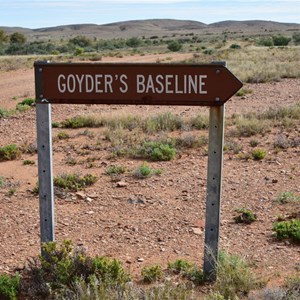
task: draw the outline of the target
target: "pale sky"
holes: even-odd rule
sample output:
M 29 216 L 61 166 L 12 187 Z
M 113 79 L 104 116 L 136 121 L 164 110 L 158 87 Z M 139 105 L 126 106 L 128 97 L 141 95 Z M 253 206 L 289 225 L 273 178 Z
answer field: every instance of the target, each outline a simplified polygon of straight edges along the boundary
M 0 26 L 10 26 L 32 28 L 40 28 L 71 24 L 82 24 L 86 23 L 103 24 L 129 20 L 158 19 L 168 19 L 191 20 L 199 21 L 207 24 L 227 20 L 266 20 L 290 23 L 300 23 L 300 0 L 211 0 L 142 0 L 86 0 L 47 0 L 43 1 L 39 0 L 0 0 Z

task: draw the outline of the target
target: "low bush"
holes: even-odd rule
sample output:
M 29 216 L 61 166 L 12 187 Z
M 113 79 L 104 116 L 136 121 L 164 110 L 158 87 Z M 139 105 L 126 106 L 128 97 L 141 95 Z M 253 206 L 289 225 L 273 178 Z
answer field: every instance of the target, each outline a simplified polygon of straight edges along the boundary
M 61 176 L 59 176 L 54 178 L 53 183 L 54 181 L 54 186 L 56 186 L 63 189 L 71 191 L 77 191 L 85 188 L 89 186 L 94 184 L 98 179 L 95 175 L 88 174 L 83 176 L 81 176 L 77 174 L 65 174 Z
M 300 220 L 298 219 L 294 219 L 287 221 L 283 221 L 277 222 L 274 224 L 273 229 L 275 231 L 277 239 L 281 240 L 284 239 L 290 239 L 295 242 L 300 242 Z
M 248 264 L 245 260 L 238 256 L 225 253 L 221 251 L 219 254 L 219 257 L 217 265 L 217 272 L 218 276 L 214 287 L 214 291 L 218 293 L 226 299 L 237 299 L 244 298 L 249 293 L 251 289 L 256 288 L 257 282 Z M 222 298 L 215 298 L 218 299 L 224 299 Z
M 116 175 L 125 173 L 126 169 L 124 166 L 119 166 L 113 165 L 109 167 L 105 170 L 105 174 L 110 175 Z
M 89 127 L 93 128 L 102 127 L 103 125 L 103 123 L 101 119 L 98 119 L 92 116 L 77 116 L 69 119 L 67 119 L 60 124 L 62 128 L 78 128 Z
M 297 202 L 299 201 L 300 203 L 300 195 L 296 195 L 292 192 L 281 192 L 276 198 L 276 202 L 281 203 L 279 204 L 284 204 L 288 203 Z
M 59 132 L 57 135 L 57 138 L 60 140 L 65 140 L 70 138 L 70 135 L 68 133 L 61 131 L 63 132 Z
M 248 94 L 250 94 L 254 91 L 253 90 L 245 88 L 243 88 L 239 90 L 236 94 L 236 96 L 240 97 L 244 96 Z
M 190 123 L 193 128 L 201 130 L 202 129 L 208 129 L 209 125 L 209 119 L 208 115 L 198 114 L 191 119 Z
M 151 283 L 159 280 L 163 277 L 163 273 L 161 267 L 158 265 L 153 265 L 155 266 L 148 267 L 144 267 L 141 272 L 142 277 L 144 282 Z
M 239 214 L 238 215 L 234 217 L 235 222 L 238 223 L 250 224 L 255 221 L 256 221 L 257 217 L 256 216 L 251 210 L 243 208 L 239 209 L 238 209 L 235 211 Z
M 173 262 L 169 262 L 168 265 L 168 269 L 172 272 L 176 274 L 180 274 L 183 277 L 191 281 L 195 284 L 200 285 L 204 283 L 204 275 L 202 269 L 193 264 L 192 264 L 186 260 L 182 259 L 178 259 Z
M 258 118 L 241 118 L 237 120 L 236 126 L 236 130 L 234 130 L 233 134 L 240 137 L 249 137 L 254 136 L 258 134 L 262 134 L 263 135 L 270 131 L 270 128 L 268 122 L 264 122 L 261 120 L 256 119 Z
M 168 265 L 168 269 L 173 272 L 177 274 L 181 273 L 185 273 L 192 268 L 192 264 L 186 260 L 182 259 L 178 259 L 173 262 L 169 262 Z
M 255 160 L 261 160 L 265 158 L 267 154 L 267 152 L 263 149 L 258 148 L 254 149 L 251 153 L 252 158 Z
M 7 274 L 0 275 L 0 299 L 6 300 L 16 300 L 17 298 L 18 290 L 20 286 L 20 277 L 18 273 L 17 273 L 13 276 L 11 276 Z
M 137 156 L 143 158 L 149 159 L 155 161 L 168 161 L 173 159 L 176 155 L 176 150 L 172 144 L 162 142 L 158 141 L 147 141 L 142 144 L 137 150 Z
M 26 279 L 22 284 L 21 294 L 27 299 L 91 299 L 89 298 L 72 298 L 77 294 L 79 285 L 93 287 L 96 292 L 102 290 L 106 294 L 113 288 L 119 291 L 124 289 L 125 283 L 129 281 L 129 277 L 122 267 L 121 263 L 117 260 L 106 257 L 98 257 L 92 258 L 86 255 L 82 248 L 76 248 L 71 241 L 67 240 L 62 242 L 59 246 L 57 242 L 51 242 L 42 245 L 42 251 L 43 255 L 39 257 L 30 264 L 29 268 L 25 270 L 24 276 Z
M 20 112 L 26 111 L 27 110 L 31 108 L 35 103 L 35 99 L 29 98 L 24 99 L 22 102 L 21 102 L 16 105 L 16 110 Z
M 12 144 L 7 145 L 2 147 L 0 147 L 0 162 L 2 161 L 13 160 L 18 158 L 21 156 L 21 152 L 17 146 L 18 145 Z
M 157 175 L 159 175 L 163 172 L 159 169 L 153 169 L 145 162 L 134 171 L 133 175 L 138 178 L 142 178 L 149 177 L 154 174 Z

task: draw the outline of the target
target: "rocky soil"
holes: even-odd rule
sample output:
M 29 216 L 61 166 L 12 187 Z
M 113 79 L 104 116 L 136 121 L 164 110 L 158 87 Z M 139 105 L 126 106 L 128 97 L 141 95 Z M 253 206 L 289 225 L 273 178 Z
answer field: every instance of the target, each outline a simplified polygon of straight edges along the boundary
M 89 134 L 82 134 L 84 129 L 69 129 L 53 128 L 53 137 L 63 130 L 71 136 L 68 140 L 54 140 L 53 147 L 54 176 L 66 173 L 95 174 L 99 179 L 96 184 L 83 191 L 57 194 L 55 198 L 56 240 L 72 239 L 77 245 L 83 245 L 91 255 L 107 255 L 119 258 L 133 274 L 139 274 L 140 268 L 156 263 L 166 266 L 167 262 L 180 257 L 202 265 L 204 244 L 205 206 L 207 158 L 202 148 L 182 150 L 171 162 L 149 162 L 152 168 L 163 170 L 162 175 L 141 179 L 135 178 L 132 173 L 143 161 L 132 159 L 111 157 L 109 143 L 103 139 L 103 128 L 89 130 Z M 287 241 L 280 242 L 275 239 L 271 228 L 279 215 L 285 216 L 293 212 L 300 212 L 300 203 L 281 205 L 274 200 L 283 191 L 300 195 L 300 147 L 291 147 L 277 152 L 272 145 L 279 134 L 291 139 L 300 138 L 300 121 L 291 131 L 275 126 L 268 135 L 254 137 L 268 153 L 263 161 L 241 160 L 236 153 L 224 153 L 223 184 L 220 248 L 240 255 L 249 259 L 257 275 L 278 283 L 286 276 L 300 271 L 300 247 Z M 38 254 L 40 250 L 38 195 L 31 193 L 37 181 L 37 154 L 23 154 L 20 159 L 0 163 L 0 176 L 4 176 L 6 184 L 0 187 L 0 273 L 23 268 L 29 258 Z M 226 114 L 228 118 L 236 113 L 261 112 L 273 107 L 287 106 L 300 101 L 300 79 L 285 79 L 279 82 L 245 85 L 253 92 L 243 97 L 233 97 L 226 105 Z M 208 113 L 208 109 L 193 107 L 160 107 L 91 105 L 52 105 L 52 121 L 59 122 L 76 115 L 107 115 L 134 114 L 146 116 L 164 112 L 170 112 L 188 118 L 200 113 Z M 29 148 L 36 143 L 35 108 L 23 113 L 0 119 L 0 146 L 14 143 Z M 0 107 L 11 108 L 25 98 L 34 96 L 33 69 L 0 73 Z M 257 221 L 249 225 L 237 224 L 232 220 L 238 208 L 250 208 L 257 216 Z M 115 181 L 104 173 L 110 165 L 124 165 L 128 171 Z M 249 152 L 251 138 L 233 138 L 242 148 L 241 153 Z M 230 127 L 226 127 L 225 141 L 232 139 L 229 135 Z M 66 164 L 71 158 L 79 162 L 74 165 Z M 31 160 L 35 164 L 23 165 L 24 160 Z M 95 148 L 97 140 L 101 147 Z M 206 130 L 200 133 L 207 135 Z

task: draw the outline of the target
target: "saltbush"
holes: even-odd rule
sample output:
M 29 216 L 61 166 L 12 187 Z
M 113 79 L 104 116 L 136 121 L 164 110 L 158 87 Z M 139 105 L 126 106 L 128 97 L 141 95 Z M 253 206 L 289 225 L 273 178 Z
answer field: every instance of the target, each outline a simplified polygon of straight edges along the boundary
M 274 224 L 273 229 L 275 231 L 277 239 L 281 240 L 284 239 L 290 239 L 295 242 L 300 242 L 300 220 L 298 219 L 294 219 L 287 221 L 283 221 L 277 222 Z
M 12 144 L 7 145 L 2 147 L 0 147 L 0 162 L 2 161 L 13 160 L 18 158 L 21 156 L 21 152 L 17 146 L 18 145 Z
M 17 299 L 17 295 L 20 284 L 20 277 L 18 273 L 17 273 L 13 276 L 11 276 L 7 274 L 4 274 L 0 275 L 0 299 L 6 300 L 13 300 Z

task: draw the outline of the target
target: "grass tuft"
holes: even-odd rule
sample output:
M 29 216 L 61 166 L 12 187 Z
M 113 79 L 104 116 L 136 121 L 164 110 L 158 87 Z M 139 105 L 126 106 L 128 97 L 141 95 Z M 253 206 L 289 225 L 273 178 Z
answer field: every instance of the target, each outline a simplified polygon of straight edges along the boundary
M 71 191 L 77 191 L 85 188 L 89 186 L 94 184 L 97 180 L 97 176 L 89 174 L 82 176 L 81 176 L 77 174 L 65 174 L 61 176 L 59 176 L 54 178 L 54 186 L 56 186 L 63 189 Z
M 0 162 L 3 161 L 13 160 L 18 158 L 21 156 L 21 152 L 17 146 L 18 145 L 12 144 L 7 145 L 2 147 L 0 147 Z

